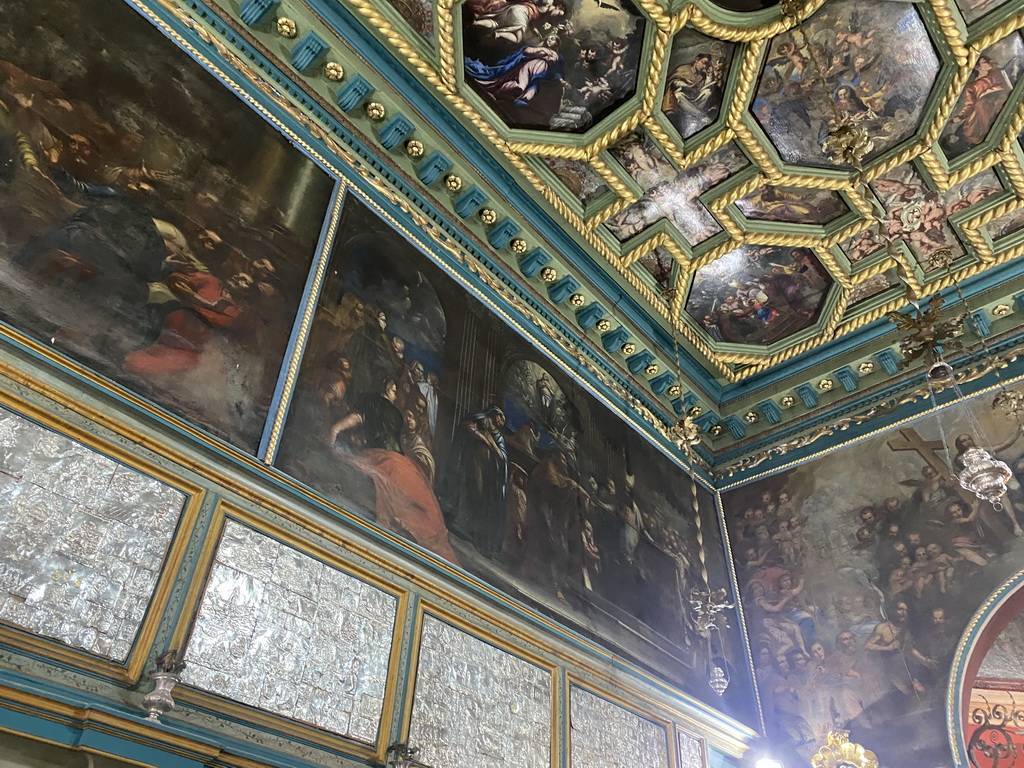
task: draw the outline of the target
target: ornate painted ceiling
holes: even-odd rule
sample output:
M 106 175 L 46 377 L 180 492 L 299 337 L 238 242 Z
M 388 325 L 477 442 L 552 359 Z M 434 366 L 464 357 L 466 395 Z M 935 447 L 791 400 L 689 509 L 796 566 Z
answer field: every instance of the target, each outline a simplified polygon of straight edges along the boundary
M 396 169 L 429 188 L 524 282 L 523 288 L 592 337 L 596 349 L 635 386 L 640 400 L 664 419 L 685 411 L 702 416 L 708 453 L 725 455 L 803 419 L 824 404 L 887 387 L 900 370 L 894 330 L 884 316 L 943 289 L 961 281 L 981 336 L 1015 332 L 1023 271 L 1014 261 L 1024 250 L 1024 83 L 1024 13 L 1018 0 L 956 0 L 909 3 L 884 0 L 825 0 L 782 13 L 777 7 L 738 14 L 702 0 L 686 3 L 649 0 L 351 0 L 341 5 L 333 0 L 246 0 L 231 12 L 271 51 L 297 68 L 315 92 L 328 93 L 360 130 L 390 150 Z M 860 172 L 842 161 L 828 141 L 837 123 L 861 126 L 873 141 Z M 333 34 L 362 59 L 359 74 L 325 70 L 338 53 Z M 325 47 L 307 58 L 310 33 Z M 297 21 L 295 30 L 279 28 L 285 18 Z M 396 134 L 398 116 L 410 125 Z
M 408 48 L 407 66 L 428 76 L 439 92 L 512 162 L 522 181 L 538 190 L 573 231 L 641 296 L 649 313 L 684 336 L 714 375 L 734 382 L 858 329 L 887 312 L 950 284 L 950 274 L 936 254 L 950 253 L 953 273 L 962 279 L 1016 256 L 1015 236 L 1024 226 L 1014 183 L 1021 180 L 1019 79 L 1024 63 L 1018 17 L 999 12 L 1008 2 L 916 3 L 833 1 L 807 10 L 803 33 L 785 30 L 779 20 L 729 27 L 693 4 L 673 12 L 653 2 L 578 0 L 530 3 L 470 0 L 454 7 L 422 8 L 414 25 L 379 25 L 386 36 L 417 34 L 438 44 L 437 66 Z M 829 129 L 841 117 L 861 123 L 875 141 L 861 177 L 822 148 Z M 896 248 L 887 250 L 871 218 L 878 217 Z

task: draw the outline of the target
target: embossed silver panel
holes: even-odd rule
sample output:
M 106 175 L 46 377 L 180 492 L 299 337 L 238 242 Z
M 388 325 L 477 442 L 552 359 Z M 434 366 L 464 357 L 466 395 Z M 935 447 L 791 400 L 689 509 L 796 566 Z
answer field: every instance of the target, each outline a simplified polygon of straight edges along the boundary
M 570 764 L 571 768 L 663 768 L 668 765 L 668 736 L 665 728 L 605 699 L 573 685 L 570 692 Z
M 226 524 L 187 650 L 184 683 L 372 745 L 376 741 L 383 705 L 390 653 L 397 612 L 396 597 L 230 519 Z
M 696 737 L 679 731 L 677 740 L 678 748 L 678 768 L 707 768 L 704 740 Z
M 551 677 L 549 672 L 429 615 L 424 618 L 409 742 L 422 748 L 421 760 L 438 768 L 478 768 L 482 766 L 502 765 L 541 768 L 551 764 Z
M 42 427 L 8 410 L 0 408 L 0 621 L 116 661 L 126 660 L 156 585 L 158 573 L 186 500 L 185 494 L 157 480 L 122 465 L 69 438 Z

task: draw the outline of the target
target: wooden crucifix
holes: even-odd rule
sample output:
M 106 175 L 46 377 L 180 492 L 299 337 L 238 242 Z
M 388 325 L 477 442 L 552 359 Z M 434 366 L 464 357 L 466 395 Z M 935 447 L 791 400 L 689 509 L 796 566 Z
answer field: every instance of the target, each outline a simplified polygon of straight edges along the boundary
M 940 440 L 925 440 L 913 429 L 900 429 L 899 433 L 902 439 L 886 441 L 892 451 L 905 451 L 909 450 L 917 452 L 925 462 L 946 478 L 950 478 L 950 467 L 937 452 L 946 449 Z M 984 522 L 993 532 L 1000 541 L 1012 538 L 1010 530 L 994 512 L 988 504 L 982 503 L 979 513 Z M 966 503 L 973 504 L 977 498 L 961 487 L 956 479 L 952 477 L 952 484 Z M 1006 513 L 1010 515 L 1015 514 L 1007 499 Z

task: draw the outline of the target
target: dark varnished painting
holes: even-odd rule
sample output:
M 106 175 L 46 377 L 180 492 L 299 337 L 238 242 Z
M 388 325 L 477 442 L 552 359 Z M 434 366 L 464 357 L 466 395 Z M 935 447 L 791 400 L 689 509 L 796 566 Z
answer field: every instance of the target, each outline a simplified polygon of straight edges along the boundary
M 826 4 L 805 22 L 810 45 L 834 104 L 824 102 L 814 62 L 797 47 L 792 31 L 773 38 L 753 104 L 753 114 L 782 158 L 787 162 L 818 167 L 835 167 L 821 147 L 836 116 L 863 123 L 874 140 L 874 149 L 866 158 L 870 160 L 914 135 L 940 65 L 920 13 L 914 5 L 907 3 L 840 0 Z
M 582 133 L 636 93 L 645 20 L 630 0 L 468 0 L 462 7 L 465 82 L 484 98 L 488 105 L 511 127 Z
M 689 478 L 512 331 L 361 203 L 347 201 L 326 284 L 318 305 L 278 460 L 278 466 L 348 509 L 405 538 L 680 683 L 704 700 L 713 697 L 705 683 L 706 643 L 696 635 L 684 600 L 700 576 Z M 726 580 L 724 555 L 711 495 L 701 490 L 700 505 L 709 568 L 717 584 Z M 736 697 L 745 685 L 737 671 Z
M 769 345 L 811 326 L 820 316 L 832 278 L 811 249 L 803 248 L 749 245 L 738 248 L 697 271 L 685 306 L 686 312 L 717 341 Z
M 581 160 L 545 156 L 542 161 L 549 168 L 563 185 L 575 196 L 584 207 L 609 191 L 609 188 L 604 180 L 589 163 Z
M 257 447 L 333 186 L 329 177 L 122 1 L 13 0 L 4 4 L 6 34 L 0 36 L 0 314 L 7 323 L 249 451 Z
M 608 219 L 605 225 L 617 239 L 624 242 L 665 218 L 688 244 L 695 247 L 723 229 L 699 197 L 750 164 L 733 141 L 682 171 L 678 171 L 646 132 L 634 131 L 609 148 L 609 152 L 645 192 L 640 200 Z
M 1020 483 L 1024 469 L 1024 439 L 1017 425 L 991 407 L 991 396 L 944 413 L 944 429 L 952 448 L 947 456 L 934 415 L 793 469 L 724 494 L 723 498 L 755 662 L 757 682 L 771 739 L 795 747 L 806 760 L 823 742 L 829 729 L 849 729 L 851 740 L 877 751 L 881 765 L 927 768 L 952 764 L 945 725 L 945 698 L 955 647 L 972 614 L 998 585 L 1024 565 L 1024 495 Z M 962 453 L 977 443 L 1011 465 L 1014 475 L 1001 513 L 961 489 L 949 473 Z

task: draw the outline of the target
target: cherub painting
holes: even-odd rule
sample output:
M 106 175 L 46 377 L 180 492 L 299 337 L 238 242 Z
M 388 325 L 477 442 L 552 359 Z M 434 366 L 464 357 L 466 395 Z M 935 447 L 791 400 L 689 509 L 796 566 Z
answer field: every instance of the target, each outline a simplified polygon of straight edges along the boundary
M 875 180 L 870 186 L 887 213 L 884 223 L 887 238 L 906 243 L 926 271 L 936 268 L 935 253 L 948 249 L 955 258 L 966 253 L 948 220 L 948 216 L 967 210 L 1002 190 L 1002 186 L 993 170 L 986 170 L 958 184 L 941 194 L 931 190 L 913 164 L 903 164 Z M 873 227 L 839 245 L 853 262 L 878 252 L 885 245 Z
M 786 162 L 819 167 L 834 167 L 837 161 L 827 155 L 822 145 L 838 120 L 864 123 L 875 144 L 868 161 L 914 135 L 925 104 L 940 65 L 919 12 L 911 3 L 864 4 L 851 0 L 840 0 L 823 6 L 805 22 L 809 43 L 807 49 L 798 46 L 791 31 L 773 39 L 753 104 L 753 115 Z M 834 102 L 830 105 L 824 101 L 818 70 Z
M 469 0 L 462 7 L 465 80 L 508 125 L 515 127 L 582 133 L 635 94 L 645 21 L 630 0 L 594 3 L 582 0 Z
M 714 121 L 718 116 L 722 102 L 725 84 L 730 68 L 734 44 L 714 40 L 688 27 L 675 35 L 668 65 L 668 73 L 662 105 L 665 114 L 683 138 L 688 138 Z
M 811 249 L 768 246 L 742 246 L 697 271 L 685 308 L 687 313 L 717 341 L 766 345 L 774 343 L 812 325 L 820 315 L 832 279 Z

